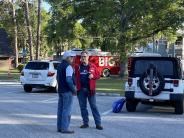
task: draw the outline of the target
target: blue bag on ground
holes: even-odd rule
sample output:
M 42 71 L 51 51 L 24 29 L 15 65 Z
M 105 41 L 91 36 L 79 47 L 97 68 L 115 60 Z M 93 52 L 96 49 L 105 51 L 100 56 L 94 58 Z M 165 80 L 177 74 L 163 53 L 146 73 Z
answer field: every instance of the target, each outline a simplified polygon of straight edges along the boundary
M 112 111 L 115 113 L 117 113 L 121 111 L 126 100 L 124 99 L 126 98 L 122 98 L 116 101 L 112 104 Z

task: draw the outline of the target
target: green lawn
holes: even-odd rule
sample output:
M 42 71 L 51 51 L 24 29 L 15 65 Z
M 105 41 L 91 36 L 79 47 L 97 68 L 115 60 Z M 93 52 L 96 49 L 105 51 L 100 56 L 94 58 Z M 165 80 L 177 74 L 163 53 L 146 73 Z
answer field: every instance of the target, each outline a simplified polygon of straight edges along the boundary
M 8 75 L 8 69 L 7 71 L 5 70 L 0 70 L 0 80 L 17 80 L 18 82 L 20 75 L 20 74 L 18 70 L 16 69 L 11 69 Z
M 101 78 L 101 79 L 97 81 L 97 87 L 96 91 L 98 92 L 111 93 L 117 93 L 123 95 L 124 95 L 124 81 L 117 76 L 111 76 L 113 77 L 105 78 Z M 8 75 L 8 71 L 2 70 L 0 70 L 0 80 L 17 80 L 18 82 L 20 75 L 20 74 L 18 70 L 14 69 L 10 70 L 10 75 Z
M 97 81 L 97 92 L 113 93 L 118 93 L 122 95 L 124 95 L 124 81 L 122 80 L 117 76 L 112 76 L 114 77 L 105 78 L 101 78 L 101 79 Z

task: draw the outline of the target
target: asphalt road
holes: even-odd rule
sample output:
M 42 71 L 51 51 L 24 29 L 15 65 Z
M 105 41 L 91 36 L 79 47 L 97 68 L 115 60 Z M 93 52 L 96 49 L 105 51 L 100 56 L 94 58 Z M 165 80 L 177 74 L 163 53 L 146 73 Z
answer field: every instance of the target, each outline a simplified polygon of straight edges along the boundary
M 133 113 L 128 113 L 125 108 L 121 113 L 116 114 L 111 112 L 111 108 L 112 102 L 120 98 L 121 97 L 97 96 L 97 102 L 100 112 L 102 116 L 102 124 L 105 129 L 101 131 L 95 129 L 95 125 L 92 117 L 90 113 L 90 128 L 85 129 L 81 129 L 78 127 L 82 124 L 81 120 L 78 102 L 76 97 L 75 97 L 71 123 L 71 129 L 75 130 L 75 134 L 70 135 L 66 134 L 56 133 L 56 123 L 57 101 L 58 98 L 56 93 L 52 93 L 44 90 L 35 90 L 31 93 L 25 93 L 20 85 L 0 84 L 0 138 L 65 138 L 69 137 L 74 138 L 184 138 L 184 115 L 177 115 L 173 114 L 174 109 L 169 107 L 168 108 L 162 107 L 155 107 L 144 105 L 139 104 L 138 107 L 137 112 Z

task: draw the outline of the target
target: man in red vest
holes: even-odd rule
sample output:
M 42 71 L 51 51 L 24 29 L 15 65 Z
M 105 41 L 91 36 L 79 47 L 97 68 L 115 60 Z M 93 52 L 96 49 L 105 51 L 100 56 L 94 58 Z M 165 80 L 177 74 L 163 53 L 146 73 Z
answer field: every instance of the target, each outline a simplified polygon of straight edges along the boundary
M 88 128 L 89 126 L 89 120 L 87 106 L 87 98 L 92 112 L 95 122 L 96 126 L 96 129 L 101 130 L 104 128 L 101 125 L 101 118 L 98 109 L 96 105 L 96 99 L 95 95 L 96 85 L 96 79 L 97 81 L 100 77 L 100 74 L 97 68 L 94 64 L 90 63 L 89 62 L 89 55 L 87 51 L 83 51 L 82 53 L 81 51 L 81 64 L 75 66 L 75 71 L 76 83 L 78 94 L 77 92 L 78 98 L 78 99 L 81 111 L 81 115 L 83 120 L 83 124 L 79 127 L 82 128 Z

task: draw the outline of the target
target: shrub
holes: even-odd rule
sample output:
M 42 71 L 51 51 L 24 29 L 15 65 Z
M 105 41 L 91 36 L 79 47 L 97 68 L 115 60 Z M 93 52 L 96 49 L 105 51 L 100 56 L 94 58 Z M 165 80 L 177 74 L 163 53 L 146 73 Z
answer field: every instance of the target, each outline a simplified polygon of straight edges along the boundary
M 24 66 L 24 64 L 19 64 L 17 68 L 19 71 L 20 72 L 23 70 Z

